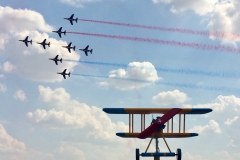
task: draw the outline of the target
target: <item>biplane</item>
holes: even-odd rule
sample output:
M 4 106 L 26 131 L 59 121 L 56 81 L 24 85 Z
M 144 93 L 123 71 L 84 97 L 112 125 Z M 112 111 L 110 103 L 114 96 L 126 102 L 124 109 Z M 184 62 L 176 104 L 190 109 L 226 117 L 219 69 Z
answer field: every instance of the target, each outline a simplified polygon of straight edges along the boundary
M 151 139 L 145 151 L 146 152 L 141 153 L 137 147 L 136 152 L 136 160 L 140 160 L 140 156 L 145 157 L 154 157 L 154 160 L 160 160 L 160 157 L 172 157 L 176 156 L 177 160 L 181 160 L 182 156 L 181 149 L 177 149 L 176 153 L 172 152 L 165 138 L 182 138 L 193 137 L 198 136 L 198 133 L 187 133 L 185 130 L 186 126 L 185 123 L 187 114 L 204 114 L 208 113 L 213 110 L 209 108 L 103 108 L 103 111 L 109 114 L 129 114 L 129 131 L 125 133 L 121 132 L 115 134 L 118 136 L 124 138 L 141 138 L 139 139 L 151 138 Z M 141 132 L 134 132 L 134 114 L 141 114 Z M 153 118 L 151 124 L 146 128 L 145 122 L 145 118 L 146 114 L 164 114 L 160 117 Z M 169 151 L 170 152 L 160 152 L 158 144 L 158 138 L 163 138 L 164 141 Z M 174 116 L 178 114 L 179 116 L 178 127 L 178 131 L 174 133 L 173 120 Z M 150 145 L 153 139 L 156 139 L 156 152 L 147 152 Z M 181 122 L 182 122 L 181 118 L 183 115 L 183 126 L 181 131 Z M 163 131 L 166 126 L 166 130 L 164 133 Z

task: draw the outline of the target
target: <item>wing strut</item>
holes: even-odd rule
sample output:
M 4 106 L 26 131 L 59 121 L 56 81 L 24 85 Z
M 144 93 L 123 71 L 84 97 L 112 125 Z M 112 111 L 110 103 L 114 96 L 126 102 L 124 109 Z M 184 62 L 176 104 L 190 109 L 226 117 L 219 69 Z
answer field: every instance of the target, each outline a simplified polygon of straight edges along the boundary
M 162 133 L 162 137 L 167 147 L 171 154 L 171 151 Z
M 154 133 L 153 133 L 150 141 L 146 149 L 145 153 L 146 153 L 151 143 L 154 136 Z

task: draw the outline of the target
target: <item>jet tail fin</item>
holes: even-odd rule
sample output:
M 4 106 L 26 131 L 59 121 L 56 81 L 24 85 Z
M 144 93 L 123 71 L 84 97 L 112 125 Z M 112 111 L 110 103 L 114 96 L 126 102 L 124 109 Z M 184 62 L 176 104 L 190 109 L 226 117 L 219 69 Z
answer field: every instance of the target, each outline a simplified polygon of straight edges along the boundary
M 66 34 L 66 30 L 62 33 L 64 33 L 65 36 Z
M 29 41 L 32 46 L 32 41 L 33 40 Z
M 75 47 L 77 46 L 74 46 L 73 49 L 75 52 Z
M 60 60 L 61 64 L 62 62 L 62 57 Z
M 50 47 L 50 41 L 47 45 Z
M 68 75 L 70 78 L 70 71 Z
M 76 21 L 77 24 L 78 18 L 76 18 L 75 22 Z
M 93 49 L 91 49 L 90 52 L 92 54 Z

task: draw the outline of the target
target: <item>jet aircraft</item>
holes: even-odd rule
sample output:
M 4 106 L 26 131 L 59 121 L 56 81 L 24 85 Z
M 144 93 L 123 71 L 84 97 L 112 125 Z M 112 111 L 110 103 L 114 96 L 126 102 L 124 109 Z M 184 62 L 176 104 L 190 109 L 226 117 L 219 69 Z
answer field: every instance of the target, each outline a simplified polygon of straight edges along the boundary
M 62 46 L 63 48 L 67 48 L 70 53 L 71 53 L 71 50 L 72 48 L 75 52 L 75 47 L 77 46 L 71 47 L 72 42 L 71 42 L 67 45 L 69 46 Z
M 44 49 L 46 49 L 45 46 L 46 45 L 48 45 L 50 48 L 50 42 L 48 43 L 46 43 L 46 39 L 44 39 L 43 42 L 37 44 L 41 44 L 42 45 Z
M 31 45 L 32 44 L 32 40 L 28 41 L 28 36 L 23 40 L 18 40 L 24 42 L 27 47 L 28 47 L 28 43 L 29 41 Z
M 87 56 L 88 56 L 88 52 L 90 52 L 92 54 L 93 49 L 89 50 L 88 49 L 89 45 L 88 45 L 83 49 L 78 49 L 84 51 L 86 55 Z
M 56 65 L 58 65 L 58 62 L 56 61 L 60 61 L 62 64 L 62 58 L 60 59 L 58 59 L 58 55 L 54 58 L 49 58 L 49 60 L 51 60 L 55 61 Z
M 75 22 L 77 23 L 78 18 L 73 19 L 75 18 L 73 18 L 74 14 L 73 14 L 69 17 L 71 18 L 63 18 L 70 21 L 71 25 L 73 25 L 73 21 L 77 21 Z
M 57 33 L 58 33 L 58 34 L 61 39 L 61 34 L 64 33 L 62 34 L 66 35 L 66 29 L 63 33 L 62 30 L 61 32 L 62 28 L 61 26 L 58 31 L 51 31 Z
M 66 69 L 67 70 L 66 68 L 63 72 L 59 73 L 56 74 L 60 74 L 63 75 L 64 79 L 66 79 L 65 75 L 66 76 L 67 74 L 70 78 L 70 72 L 68 73 L 66 73 Z

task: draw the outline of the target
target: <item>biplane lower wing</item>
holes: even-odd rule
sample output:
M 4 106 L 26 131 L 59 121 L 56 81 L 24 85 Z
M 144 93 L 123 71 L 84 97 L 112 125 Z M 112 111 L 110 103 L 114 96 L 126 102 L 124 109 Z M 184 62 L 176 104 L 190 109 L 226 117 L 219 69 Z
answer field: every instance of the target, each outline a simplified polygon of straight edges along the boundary
M 161 134 L 160 132 L 155 132 L 153 136 L 151 135 L 146 138 L 162 138 L 162 135 L 166 138 L 181 138 L 194 137 L 199 135 L 196 133 L 163 133 Z M 119 132 L 121 133 L 116 133 L 117 136 L 124 138 L 137 138 L 140 133 L 141 132 L 137 133 L 136 132 L 134 133 L 127 133 Z
M 173 108 L 103 108 L 103 111 L 109 114 L 155 114 L 164 114 Z M 208 113 L 212 111 L 212 109 L 208 108 L 180 108 L 183 110 L 178 113 L 179 114 L 204 114 Z

